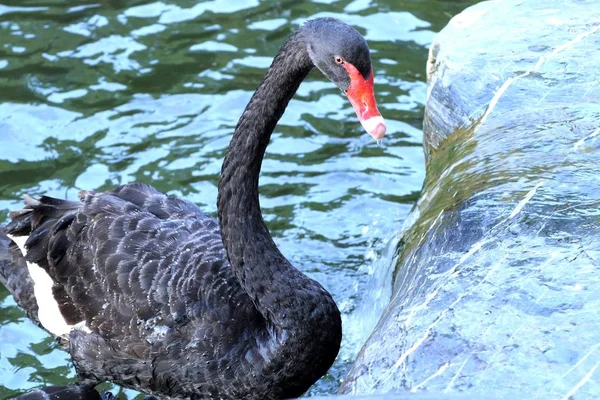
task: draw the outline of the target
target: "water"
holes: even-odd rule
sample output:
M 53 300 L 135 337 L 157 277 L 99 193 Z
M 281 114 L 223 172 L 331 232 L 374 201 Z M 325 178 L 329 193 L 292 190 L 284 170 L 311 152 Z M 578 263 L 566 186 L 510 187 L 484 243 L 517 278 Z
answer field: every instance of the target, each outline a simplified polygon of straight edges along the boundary
M 336 16 L 356 26 L 366 36 L 373 53 L 376 95 L 380 110 L 388 122 L 388 134 L 380 145 L 363 132 L 346 98 L 317 72 L 312 73 L 291 102 L 271 141 L 261 175 L 261 202 L 265 219 L 283 253 L 299 268 L 322 283 L 334 296 L 343 312 L 345 333 L 342 351 L 330 373 L 313 387 L 308 395 L 333 393 L 377 319 L 379 307 L 370 307 L 373 299 L 386 303 L 380 289 L 386 279 L 374 283 L 373 274 L 391 263 L 384 244 L 394 237 L 419 193 L 425 172 L 421 140 L 421 125 L 426 88 L 424 74 L 428 45 L 449 18 L 474 1 L 403 1 L 392 6 L 383 1 L 285 1 L 229 0 L 160 2 L 124 1 L 105 3 L 60 0 L 0 1 L 0 224 L 6 221 L 8 211 L 19 207 L 24 194 L 76 198 L 79 189 L 103 190 L 125 182 L 139 181 L 151 183 L 160 190 L 192 200 L 209 213 L 216 213 L 216 188 L 221 161 L 239 115 L 282 42 L 302 21 L 315 16 Z M 74 369 L 52 339 L 27 319 L 4 288 L 0 286 L 0 400 L 37 386 L 65 384 L 74 380 Z M 136 396 L 131 390 L 122 392 L 123 398 Z

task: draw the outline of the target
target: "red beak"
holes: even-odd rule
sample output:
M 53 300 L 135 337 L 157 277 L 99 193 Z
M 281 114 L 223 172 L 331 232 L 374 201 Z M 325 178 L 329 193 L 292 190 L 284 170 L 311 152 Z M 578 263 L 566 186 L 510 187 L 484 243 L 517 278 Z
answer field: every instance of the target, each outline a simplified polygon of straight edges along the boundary
M 386 131 L 386 125 L 384 120 L 378 110 L 374 95 L 373 82 L 373 74 L 372 71 L 368 79 L 365 79 L 357 69 L 351 63 L 345 62 L 344 66 L 349 75 L 351 82 L 346 94 L 356 113 L 363 127 L 374 139 L 378 140 L 382 138 Z

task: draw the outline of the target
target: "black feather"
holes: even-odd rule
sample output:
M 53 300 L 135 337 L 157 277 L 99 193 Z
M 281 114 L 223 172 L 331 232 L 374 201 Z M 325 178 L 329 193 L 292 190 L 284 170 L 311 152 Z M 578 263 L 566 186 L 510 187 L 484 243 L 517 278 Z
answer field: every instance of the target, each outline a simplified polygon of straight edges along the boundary
M 99 393 L 92 385 L 87 385 L 83 386 L 79 385 L 73 385 L 69 386 L 51 386 L 37 389 L 14 398 L 14 400 L 113 400 L 116 398 L 109 392 L 103 392 Z
M 33 282 L 28 273 L 26 263 L 21 252 L 15 244 L 10 241 L 4 232 L 4 229 L 0 227 L 0 281 L 12 294 L 17 303 L 36 324 L 39 324 L 38 315 L 38 306 L 34 294 L 34 287 Z

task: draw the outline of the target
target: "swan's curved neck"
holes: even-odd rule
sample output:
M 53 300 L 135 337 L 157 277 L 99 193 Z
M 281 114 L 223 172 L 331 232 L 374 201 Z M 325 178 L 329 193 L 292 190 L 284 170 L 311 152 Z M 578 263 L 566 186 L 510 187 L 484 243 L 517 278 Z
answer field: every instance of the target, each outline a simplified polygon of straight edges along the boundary
M 274 128 L 300 84 L 313 67 L 301 34 L 297 33 L 284 44 L 275 58 L 269 70 L 249 102 L 238 122 L 223 163 L 219 188 L 218 212 L 221 219 L 223 238 L 227 249 L 230 231 L 242 229 L 254 229 L 255 227 L 237 225 L 237 221 L 232 221 L 227 218 L 235 215 L 238 221 L 242 219 L 255 220 L 260 211 L 258 200 L 258 180 L 264 154 Z M 243 216 L 239 214 L 244 210 L 253 214 Z M 232 200 L 238 202 L 233 208 Z M 229 253 L 230 258 L 235 254 Z
M 219 188 L 218 209 L 223 242 L 235 274 L 261 314 L 270 322 L 284 329 L 291 328 L 291 324 L 302 322 L 315 306 L 313 302 L 323 302 L 322 293 L 331 299 L 319 284 L 309 279 L 293 267 L 278 250 L 262 218 L 259 201 L 258 184 L 261 163 L 273 129 L 301 82 L 313 67 L 301 34 L 296 34 L 287 41 L 277 55 L 263 81 L 250 100 L 238 123 L 223 164 Z

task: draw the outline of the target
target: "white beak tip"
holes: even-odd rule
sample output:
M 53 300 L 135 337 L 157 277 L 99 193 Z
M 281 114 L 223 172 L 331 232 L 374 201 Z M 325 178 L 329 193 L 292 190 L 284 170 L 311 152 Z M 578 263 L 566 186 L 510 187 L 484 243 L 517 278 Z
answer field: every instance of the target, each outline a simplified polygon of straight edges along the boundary
M 385 120 L 379 114 L 378 116 L 372 117 L 361 122 L 363 127 L 374 139 L 378 140 L 382 139 L 385 134 L 387 129 L 386 127 Z

